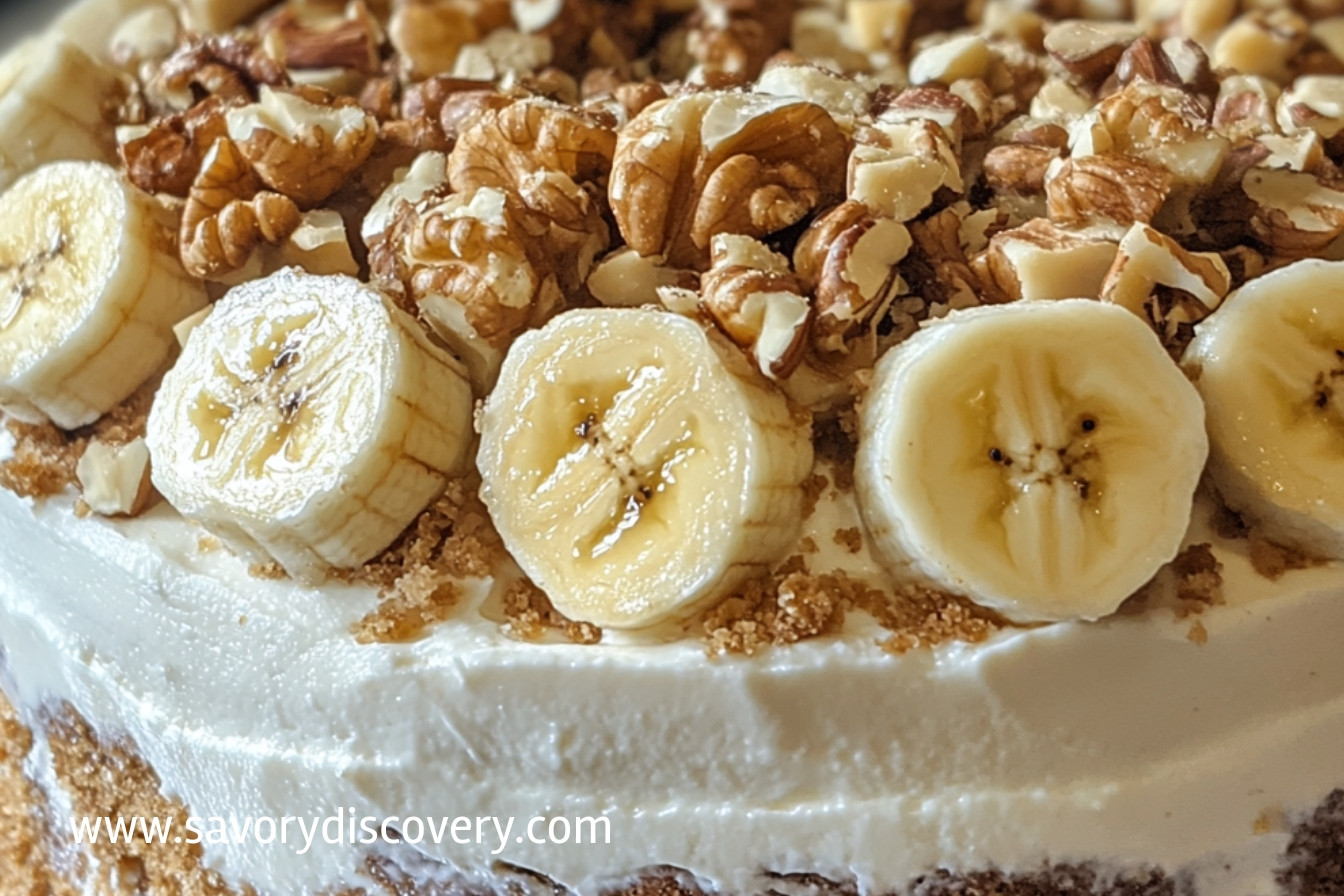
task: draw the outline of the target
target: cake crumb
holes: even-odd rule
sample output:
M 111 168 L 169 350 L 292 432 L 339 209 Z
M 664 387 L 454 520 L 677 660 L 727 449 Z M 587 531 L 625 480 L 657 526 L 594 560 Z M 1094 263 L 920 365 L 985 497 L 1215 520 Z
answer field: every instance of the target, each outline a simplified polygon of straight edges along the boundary
M 1289 828 L 1287 816 L 1283 808 L 1275 806 L 1263 809 L 1254 820 L 1252 825 L 1253 835 L 1260 836 L 1273 833 L 1287 832 Z
M 529 580 L 524 578 L 511 583 L 504 596 L 504 609 L 509 621 L 504 624 L 504 634 L 518 640 L 535 642 L 541 640 L 548 630 L 559 630 L 569 641 L 580 644 L 594 644 L 600 642 L 602 635 L 602 629 L 592 623 L 573 621 L 556 610 L 545 592 Z
M 812 536 L 805 536 L 799 541 L 798 549 L 800 553 L 809 555 L 819 553 L 819 546 L 816 541 Z
M 279 563 L 272 561 L 252 563 L 248 566 L 248 574 L 254 578 L 273 581 L 283 580 L 289 577 L 286 571 Z
M 1201 620 L 1195 619 L 1191 625 L 1187 633 L 1186 637 L 1188 641 L 1199 646 L 1205 645 L 1208 640 L 1208 632 Z
M 880 592 L 875 592 L 880 599 L 866 603 L 862 608 L 894 634 L 879 643 L 883 649 L 894 654 L 902 654 L 916 648 L 929 648 L 951 641 L 979 643 L 987 639 L 992 633 L 1008 624 L 1003 617 L 958 595 L 915 584 L 906 584 L 898 589 L 888 598 Z
M 1201 611 L 1209 606 L 1221 605 L 1225 602 L 1222 590 L 1222 564 L 1214 554 L 1210 543 L 1197 543 L 1185 547 L 1171 562 L 1171 568 L 1176 579 L 1176 595 L 1182 605 L 1178 613 L 1182 616 Z
M 222 547 L 222 542 L 215 536 L 207 534 L 199 537 L 197 541 L 197 547 L 200 552 L 205 553 L 216 551 Z
M 829 479 L 824 475 L 813 472 L 800 485 L 803 500 L 802 509 L 802 518 L 806 519 L 811 517 L 815 511 L 821 497 L 830 483 Z
M 120 819 L 145 818 L 171 818 L 174 829 L 186 825 L 188 810 L 184 804 L 163 794 L 158 776 L 129 743 L 102 741 L 79 714 L 67 705 L 52 714 L 45 724 L 55 776 L 68 795 L 75 817 Z M 121 880 L 139 880 L 141 887 L 135 892 L 179 894 L 183 896 L 225 896 L 238 892 L 227 886 L 220 872 L 204 867 L 202 845 L 183 841 L 150 842 L 142 834 L 114 843 L 105 838 L 83 845 L 97 860 L 95 885 L 90 892 L 120 892 L 114 885 L 114 868 Z M 242 896 L 252 896 L 252 889 L 244 886 Z
M 1265 537 L 1256 527 L 1252 527 L 1249 533 L 1249 549 L 1251 564 L 1255 571 L 1263 577 L 1272 581 L 1279 579 L 1288 571 L 1307 568 L 1325 563 L 1323 559 L 1311 556 L 1297 549 L 1274 542 Z
M 711 656 L 732 653 L 751 656 L 768 646 L 791 644 L 820 635 L 838 631 L 843 623 L 846 607 L 855 601 L 858 590 L 868 587 L 839 571 L 818 576 L 807 572 L 801 557 L 794 555 L 771 574 L 749 580 L 732 595 L 708 610 L 700 618 L 707 653 Z
M 0 486 L 21 497 L 42 498 L 59 494 L 76 482 L 75 468 L 88 440 L 61 430 L 51 424 L 31 424 L 10 420 L 6 425 L 15 442 L 13 456 L 0 464 Z
M 382 553 L 358 569 L 337 572 L 339 579 L 378 588 L 380 605 L 353 625 L 352 632 L 359 643 L 404 642 L 421 636 L 427 628 L 448 618 L 461 599 L 461 580 L 487 578 L 502 558 L 502 544 L 477 493 L 480 479 L 472 476 L 451 480 L 440 498 L 422 512 L 400 537 Z
M 862 533 L 858 527 L 851 527 L 836 530 L 833 536 L 834 542 L 842 547 L 851 554 L 856 554 L 861 551 L 863 544 Z
M 1281 865 L 1274 877 L 1286 896 L 1328 896 L 1344 892 L 1344 789 L 1335 789 L 1311 813 L 1292 820 L 1290 841 L 1284 853 Z
M 75 469 L 91 437 L 117 447 L 144 435 L 150 406 L 162 376 L 155 376 L 124 401 L 90 425 L 71 431 L 62 430 L 50 422 L 33 424 L 12 420 L 6 421 L 6 427 L 15 441 L 13 457 L 0 463 L 0 486 L 22 497 L 43 498 L 58 494 L 78 485 Z

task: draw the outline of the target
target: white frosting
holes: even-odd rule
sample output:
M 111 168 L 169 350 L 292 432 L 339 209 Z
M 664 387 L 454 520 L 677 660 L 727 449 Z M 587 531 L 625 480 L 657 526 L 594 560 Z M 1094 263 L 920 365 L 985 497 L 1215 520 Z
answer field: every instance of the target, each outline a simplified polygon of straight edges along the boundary
M 1344 669 L 1337 642 L 1344 625 L 1344 568 L 1292 572 L 1274 586 L 1252 573 L 1242 557 L 1223 549 L 1228 603 L 1198 616 L 1209 637 L 1202 647 L 1186 638 L 1192 623 L 1158 607 L 1142 615 L 1002 632 L 987 642 L 891 656 L 875 646 L 883 632 L 856 615 L 843 633 L 744 658 L 709 659 L 694 638 L 651 644 L 523 644 L 505 638 L 494 620 L 486 582 L 431 636 L 406 645 L 359 645 L 347 628 L 374 604 L 367 590 L 345 586 L 310 593 L 290 583 L 255 580 L 226 550 L 201 551 L 197 534 L 162 506 L 136 521 L 76 520 L 64 499 L 33 505 L 0 491 L 0 631 L 12 687 L 28 711 L 52 699 L 70 700 L 101 732 L 128 735 L 195 816 L 328 815 L 345 806 L 370 816 L 461 816 L 606 815 L 612 825 L 610 846 L 508 844 L 421 846 L 422 851 L 479 872 L 497 858 L 542 871 L 583 890 L 649 864 L 672 863 L 730 887 L 748 887 L 760 869 L 818 871 L 885 891 L 934 866 L 1036 868 L 1042 860 L 1103 860 L 1187 868 L 1214 893 L 1269 891 L 1285 833 L 1253 834 L 1255 820 L 1267 811 L 1307 809 L 1344 780 Z M 316 845 L 302 856 L 291 846 L 207 845 L 208 863 L 264 892 L 305 893 L 362 882 L 358 848 Z

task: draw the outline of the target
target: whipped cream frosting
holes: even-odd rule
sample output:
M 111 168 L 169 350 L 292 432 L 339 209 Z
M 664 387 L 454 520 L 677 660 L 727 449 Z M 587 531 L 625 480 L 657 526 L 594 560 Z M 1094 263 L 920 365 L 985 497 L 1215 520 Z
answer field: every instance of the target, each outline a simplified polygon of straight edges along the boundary
M 585 893 L 647 865 L 671 863 L 732 890 L 752 888 L 764 868 L 856 879 L 866 892 L 887 891 L 934 867 L 1034 869 L 1047 860 L 1159 865 L 1185 871 L 1204 893 L 1268 892 L 1286 832 L 1256 833 L 1256 820 L 1310 807 L 1344 780 L 1344 663 L 1339 662 L 1338 633 L 1344 629 L 1344 568 L 1337 565 L 1292 572 L 1273 584 L 1255 574 L 1235 543 L 1218 543 L 1228 601 L 1197 617 L 1209 636 L 1202 646 L 1187 637 L 1193 621 L 1161 607 L 1099 621 L 1003 630 L 981 645 L 952 644 L 893 656 L 877 646 L 883 631 L 854 613 L 842 633 L 744 657 L 709 658 L 693 637 L 655 643 L 533 644 L 509 640 L 498 625 L 491 582 L 476 582 L 456 615 L 413 644 L 361 645 L 347 631 L 375 600 L 365 588 L 332 585 L 317 591 L 253 577 L 226 549 L 202 549 L 199 534 L 164 505 L 132 520 L 75 519 L 68 498 L 32 503 L 0 490 L 0 640 L 6 647 L 7 685 L 25 712 L 66 699 L 107 736 L 129 735 L 175 796 L 196 816 L 370 815 L 375 816 L 605 816 L 611 823 L 610 845 L 509 843 L 418 847 L 471 876 L 485 875 L 496 859 L 541 871 Z M 207 864 L 264 892 L 307 893 L 361 883 L 362 848 L 248 843 L 206 844 Z M 812 524 L 831 528 L 852 510 L 832 501 Z

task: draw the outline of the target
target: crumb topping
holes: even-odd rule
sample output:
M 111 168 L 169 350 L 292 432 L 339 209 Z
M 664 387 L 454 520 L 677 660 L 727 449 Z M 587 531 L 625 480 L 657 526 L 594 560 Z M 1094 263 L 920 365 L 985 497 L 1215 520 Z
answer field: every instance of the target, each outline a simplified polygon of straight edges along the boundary
M 1171 562 L 1171 568 L 1176 577 L 1176 595 L 1181 604 L 1180 615 L 1201 612 L 1205 607 L 1224 604 L 1222 589 L 1222 564 L 1214 554 L 1210 543 L 1198 543 L 1187 546 Z
M 504 595 L 504 610 L 508 620 L 504 627 L 505 634 L 518 640 L 534 642 L 542 640 L 548 631 L 558 631 L 571 642 L 579 644 L 596 644 L 602 639 L 602 629 L 591 623 L 571 620 L 556 610 L 545 593 L 527 578 L 521 578 L 510 584 Z
M 452 480 L 440 498 L 426 510 L 386 551 L 356 570 L 338 574 L 346 580 L 378 588 L 380 604 L 354 625 L 353 633 L 359 643 L 402 642 L 422 636 L 430 626 L 449 617 L 462 596 L 461 580 L 488 578 L 503 560 L 503 546 L 477 493 L 480 483 L 474 476 Z

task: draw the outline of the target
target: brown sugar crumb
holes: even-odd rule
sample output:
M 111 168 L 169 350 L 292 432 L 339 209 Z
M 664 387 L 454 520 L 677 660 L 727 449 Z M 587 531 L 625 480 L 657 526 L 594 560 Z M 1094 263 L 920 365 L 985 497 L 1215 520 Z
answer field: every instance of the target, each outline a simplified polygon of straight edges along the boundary
M 265 580 L 283 580 L 289 577 L 284 568 L 277 562 L 272 561 L 260 563 L 253 563 L 248 566 L 248 574 L 254 578 Z
M 128 398 L 91 425 L 72 431 L 63 431 L 51 423 L 31 424 L 10 420 L 5 425 L 15 439 L 14 457 L 0 463 L 0 486 L 22 497 L 43 498 L 58 494 L 76 483 L 76 466 L 90 439 L 95 438 L 112 445 L 125 444 L 143 435 L 150 406 L 161 377 L 154 377 Z
M 843 623 L 846 608 L 853 603 L 859 590 L 867 587 L 841 572 L 813 576 L 802 567 L 801 557 L 794 557 L 770 575 L 750 580 L 735 593 L 706 612 L 701 619 L 707 651 L 711 656 L 726 653 L 753 655 L 767 646 L 789 644 L 820 635 L 838 631 Z
M 802 495 L 803 499 L 802 518 L 807 519 L 814 513 L 821 496 L 829 485 L 830 481 L 826 476 L 814 472 L 801 482 Z
M 857 412 L 851 407 L 832 417 L 816 422 L 813 433 L 813 447 L 817 459 L 830 464 L 836 488 L 843 492 L 852 489 L 854 480 L 854 463 L 857 446 Z
M 1175 896 L 1188 891 L 1175 878 L 1156 868 L 1141 868 L 1100 871 L 1092 864 L 1042 866 L 1040 870 L 1014 873 L 992 870 L 958 874 L 942 870 L 917 878 L 908 889 L 909 896 L 1064 896 L 1068 894 L 1087 894 L 1091 896 Z
M 495 568 L 503 547 L 477 494 L 479 480 L 473 476 L 451 481 L 440 498 L 424 511 L 389 548 L 359 569 L 339 574 L 346 580 L 379 588 L 380 605 L 354 625 L 352 631 L 359 643 L 402 642 L 421 636 L 428 627 L 449 617 L 461 598 L 460 580 L 487 577 Z
M 1182 602 L 1181 615 L 1202 611 L 1207 606 L 1224 604 L 1222 589 L 1222 563 L 1214 556 L 1210 543 L 1199 543 L 1186 546 L 1171 562 L 1171 568 L 1176 578 L 1176 596 Z
M 798 550 L 801 554 L 815 554 L 819 552 L 819 546 L 812 536 L 805 536 L 799 541 Z
M 32 732 L 22 724 L 13 706 L 0 693 L 0 868 L 6 869 L 0 891 L 27 896 L 73 896 L 77 891 L 69 881 L 57 876 L 52 867 L 50 835 L 45 819 L 48 803 L 39 788 L 24 774 L 24 766 L 33 747 Z
M 883 627 L 892 631 L 893 635 L 880 643 L 883 649 L 896 655 L 918 648 L 930 648 L 949 641 L 980 643 L 997 630 L 1009 624 L 1001 616 L 960 596 L 914 584 L 906 584 L 889 597 L 881 592 L 870 590 L 860 608 L 872 615 Z
M 1289 825 L 1286 813 L 1282 807 L 1268 807 L 1260 812 L 1254 820 L 1252 826 L 1253 834 L 1260 836 L 1272 833 L 1289 831 Z
M 587 622 L 577 622 L 568 618 L 555 609 L 547 595 L 529 579 L 519 579 L 510 585 L 504 596 L 504 608 L 508 621 L 504 627 L 505 635 L 524 641 L 537 641 L 543 638 L 547 630 L 559 630 L 569 641 L 580 644 L 594 644 L 600 642 L 602 635 L 602 628 Z
M 1301 569 L 1323 564 L 1323 559 L 1311 556 L 1297 549 L 1279 544 L 1268 539 L 1254 526 L 1249 533 L 1249 552 L 1252 566 L 1258 574 L 1272 581 L 1278 579 L 1291 570 Z
M 862 549 L 863 543 L 862 533 L 858 527 L 850 527 L 834 531 L 833 538 L 834 542 L 844 548 L 850 553 L 856 554 Z
M 14 456 L 0 464 L 0 486 L 22 497 L 41 498 L 61 493 L 76 481 L 75 468 L 88 439 L 61 430 L 51 424 L 29 424 L 11 420 L 5 425 L 15 439 Z
M 179 829 L 187 823 L 188 809 L 180 802 L 162 795 L 158 776 L 128 744 L 102 742 L 77 712 L 67 706 L 47 720 L 46 731 L 56 778 L 69 796 L 75 817 L 108 817 L 115 823 L 118 818 L 171 818 L 173 827 Z M 113 844 L 105 837 L 84 847 L 98 860 L 99 892 L 120 892 L 112 885 L 114 869 L 121 880 L 139 880 L 139 893 L 176 893 L 180 896 L 224 896 L 238 892 L 228 888 L 219 872 L 203 867 L 201 845 L 184 842 L 148 842 L 142 832 Z M 249 887 L 242 893 L 253 894 Z
M 1201 620 L 1195 619 L 1189 629 L 1186 636 L 1187 640 L 1197 645 L 1202 646 L 1206 644 L 1209 636 L 1206 628 L 1203 624 Z

